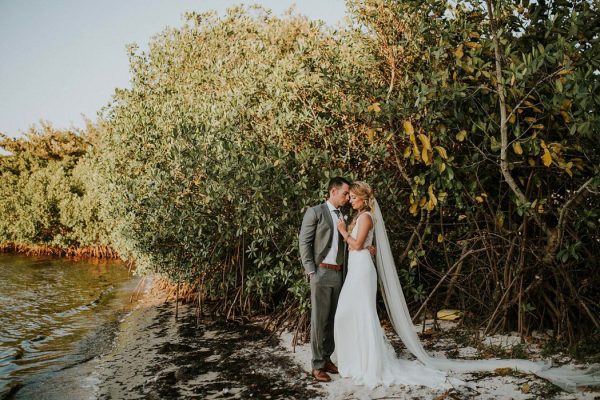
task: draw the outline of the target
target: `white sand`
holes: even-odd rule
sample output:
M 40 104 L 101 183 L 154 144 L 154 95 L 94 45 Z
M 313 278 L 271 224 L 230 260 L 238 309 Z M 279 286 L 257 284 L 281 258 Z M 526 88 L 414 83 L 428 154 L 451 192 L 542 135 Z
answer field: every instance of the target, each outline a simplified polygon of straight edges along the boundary
M 323 399 L 433 399 L 438 400 L 447 399 L 537 399 L 542 397 L 549 384 L 543 380 L 533 375 L 510 376 L 484 375 L 478 378 L 471 374 L 455 374 L 451 376 L 466 382 L 470 387 L 462 386 L 445 391 L 419 387 L 394 386 L 388 387 L 381 386 L 372 390 L 366 387 L 355 385 L 350 379 L 331 374 L 332 381 L 328 383 L 311 383 L 312 386 L 321 390 Z M 294 352 L 292 344 L 293 333 L 286 332 L 281 335 L 281 345 L 290 352 L 297 363 L 305 370 L 306 374 L 310 376 L 310 365 L 311 355 L 310 344 L 297 345 Z M 508 348 L 520 343 L 520 337 L 513 335 L 496 335 L 483 338 L 483 344 Z M 579 392 L 575 393 L 560 392 L 550 398 L 563 400 L 572 399 L 583 399 L 587 400 L 600 399 L 600 389 L 596 388 L 592 391 Z M 444 349 L 455 349 L 457 344 L 448 339 L 442 339 L 435 345 L 436 350 L 430 353 L 435 356 L 445 354 Z M 458 348 L 459 357 L 472 358 L 478 353 L 474 347 Z M 453 327 L 455 323 L 447 322 L 442 322 L 442 329 L 447 329 Z M 393 333 L 388 332 L 389 340 L 396 340 Z M 422 326 L 414 328 L 420 331 Z M 335 352 L 332 357 L 335 364 Z M 534 348 L 532 353 L 537 353 Z

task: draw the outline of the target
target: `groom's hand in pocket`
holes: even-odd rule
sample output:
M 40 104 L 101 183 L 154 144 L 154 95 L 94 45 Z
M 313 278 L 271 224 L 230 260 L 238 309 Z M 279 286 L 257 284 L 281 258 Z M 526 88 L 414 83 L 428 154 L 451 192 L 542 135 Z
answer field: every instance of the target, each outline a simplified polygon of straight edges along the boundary
M 310 272 L 306 274 L 307 280 L 309 282 L 310 282 L 312 278 L 316 273 L 317 272 L 313 271 L 311 272 Z

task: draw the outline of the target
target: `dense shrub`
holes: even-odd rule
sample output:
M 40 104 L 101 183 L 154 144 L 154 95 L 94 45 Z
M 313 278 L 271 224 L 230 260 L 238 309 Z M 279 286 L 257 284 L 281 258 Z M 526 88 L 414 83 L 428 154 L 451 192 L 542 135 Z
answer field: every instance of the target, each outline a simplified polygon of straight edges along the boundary
M 132 89 L 118 90 L 91 136 L 52 132 L 0 143 L 13 154 L 1 161 L 0 240 L 61 245 L 109 243 L 126 259 L 135 260 L 139 272 L 158 272 L 171 280 L 201 287 L 203 295 L 216 300 L 227 316 L 279 310 L 283 320 L 307 322 L 308 288 L 298 259 L 297 234 L 304 209 L 325 199 L 324 187 L 330 176 L 339 174 L 372 182 L 385 216 L 407 298 L 414 310 L 435 310 L 449 305 L 467 310 L 467 319 L 488 329 L 517 329 L 523 334 L 540 327 L 554 327 L 558 341 L 599 331 L 598 261 L 599 107 L 600 97 L 597 7 L 588 1 L 517 2 L 352 0 L 347 3 L 353 19 L 349 27 L 336 31 L 297 15 L 278 18 L 259 8 L 232 8 L 226 16 L 189 13 L 182 28 L 168 29 L 153 38 L 148 53 L 131 46 Z
M 59 250 L 74 247 L 80 248 L 92 246 L 96 248 L 109 246 L 106 228 L 98 216 L 100 203 L 95 191 L 96 187 L 94 183 L 95 169 L 91 162 L 92 146 L 98 135 L 95 129 L 90 123 L 85 131 L 54 130 L 49 124 L 43 123 L 39 129 L 33 128 L 20 138 L 13 139 L 4 135 L 0 135 L 0 146 L 8 153 L 0 156 L 0 243 L 26 249 L 35 246 L 45 246 L 52 252 L 54 248 Z

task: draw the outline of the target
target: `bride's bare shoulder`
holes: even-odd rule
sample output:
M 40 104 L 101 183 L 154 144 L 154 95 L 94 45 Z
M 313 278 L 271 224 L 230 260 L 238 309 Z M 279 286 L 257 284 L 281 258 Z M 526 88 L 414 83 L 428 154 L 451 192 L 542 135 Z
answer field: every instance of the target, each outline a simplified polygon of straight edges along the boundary
M 373 221 L 373 217 L 369 211 L 367 211 L 365 212 L 359 216 L 359 219 L 367 220 L 371 222 L 372 225 Z

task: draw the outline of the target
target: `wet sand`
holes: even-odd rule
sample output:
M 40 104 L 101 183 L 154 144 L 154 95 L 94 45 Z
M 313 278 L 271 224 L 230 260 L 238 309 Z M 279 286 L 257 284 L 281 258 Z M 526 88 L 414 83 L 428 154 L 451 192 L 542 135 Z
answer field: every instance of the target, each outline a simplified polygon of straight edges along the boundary
M 599 390 L 574 394 L 548 390 L 548 384 L 535 376 L 525 375 L 464 374 L 457 377 L 468 382 L 469 386 L 458 387 L 447 391 L 437 391 L 421 387 L 379 387 L 372 390 L 354 384 L 349 380 L 333 375 L 333 381 L 326 384 L 316 383 L 310 376 L 310 345 L 304 344 L 292 349 L 290 332 L 277 337 L 256 325 L 210 320 L 205 316 L 197 327 L 195 309 L 185 306 L 179 306 L 179 318 L 176 322 L 174 303 L 165 303 L 160 295 L 147 289 L 128 314 L 123 314 L 117 323 L 101 327 L 81 345 L 89 347 L 91 357 L 44 380 L 28 384 L 16 392 L 12 398 L 23 399 L 312 399 L 529 399 L 543 398 L 590 400 L 600 398 Z M 475 356 L 477 349 L 458 345 L 451 337 L 432 337 L 424 343 L 431 354 L 467 358 Z M 512 346 L 518 338 L 506 335 L 485 338 L 491 344 L 498 346 Z M 399 340 L 389 333 L 392 343 L 402 357 L 411 358 L 403 349 Z M 451 329 L 454 324 L 448 323 L 442 328 Z
M 131 312 L 122 317 L 118 326 L 103 328 L 112 339 L 111 347 L 101 355 L 59 372 L 44 380 L 27 385 L 16 392 L 14 399 L 157 399 L 246 399 L 250 398 L 271 399 L 306 399 L 320 397 L 318 391 L 312 388 L 313 383 L 298 365 L 294 362 L 292 354 L 280 345 L 280 341 L 258 326 L 203 319 L 197 328 L 195 310 L 186 306 L 179 306 L 179 319 L 175 321 L 175 308 L 173 303 L 164 303 L 157 294 L 146 293 Z M 92 337 L 87 345 L 97 345 Z

